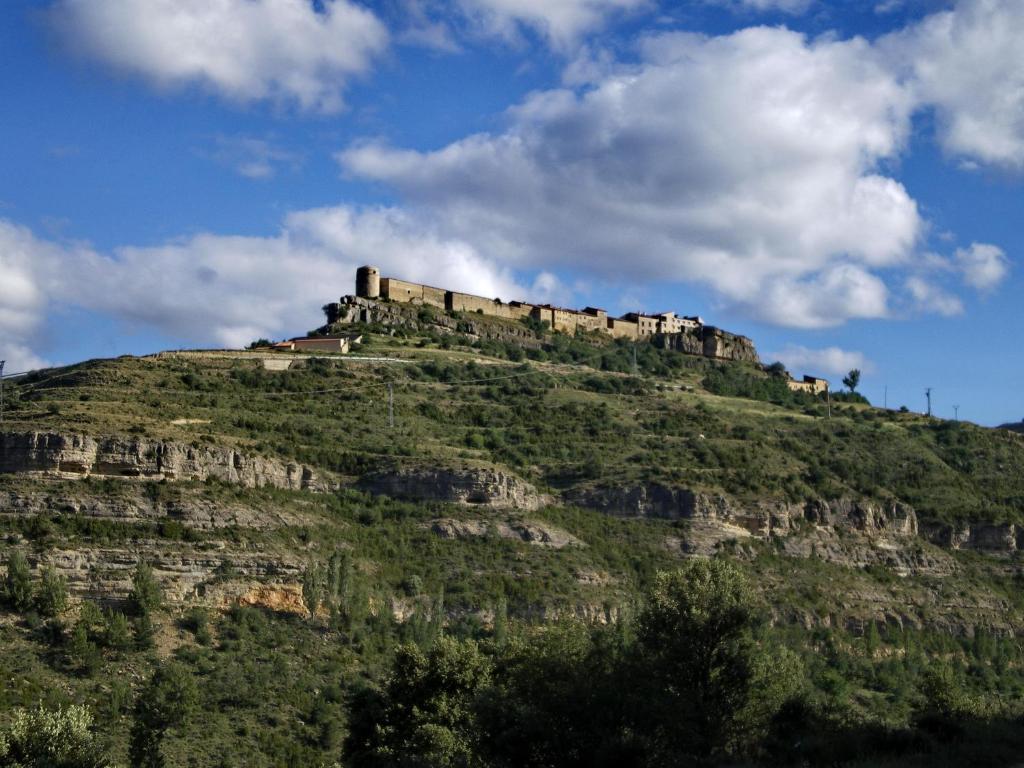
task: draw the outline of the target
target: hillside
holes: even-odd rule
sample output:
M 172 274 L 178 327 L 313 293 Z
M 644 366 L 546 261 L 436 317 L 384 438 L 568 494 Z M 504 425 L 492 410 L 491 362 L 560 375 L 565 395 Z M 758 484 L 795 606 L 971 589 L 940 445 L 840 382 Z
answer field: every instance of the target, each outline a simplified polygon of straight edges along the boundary
M 0 448 L 0 512 L 4 562 L 24 552 L 36 579 L 50 565 L 75 597 L 131 615 L 129 595 L 140 561 L 151 566 L 167 603 L 138 647 L 106 645 L 98 628 L 75 648 L 76 604 L 54 622 L 15 611 L 0 614 L 0 670 L 7 681 L 2 704 L 33 707 L 39 699 L 84 701 L 108 717 L 103 729 L 123 757 L 128 735 L 127 703 L 155 661 L 174 656 L 202 679 L 207 728 L 169 742 L 172 764 L 207 765 L 312 765 L 336 760 L 354 683 L 379 680 L 399 639 L 424 641 L 440 633 L 486 639 L 507 622 L 544 625 L 568 617 L 614 626 L 632 616 L 655 574 L 698 556 L 722 555 L 741 566 L 764 601 L 773 631 L 806 657 L 810 685 L 825 691 L 838 668 L 851 687 L 843 705 L 860 720 L 897 728 L 914 707 L 912 647 L 964 660 L 964 685 L 977 693 L 1024 691 L 1017 634 L 1024 618 L 1018 547 L 1024 544 L 1024 435 L 833 401 L 794 392 L 754 364 L 691 356 L 650 344 L 633 344 L 546 334 L 437 332 L 433 317 L 418 325 L 348 324 L 365 338 L 356 355 L 322 357 L 254 352 L 175 353 L 94 361 L 34 374 L 9 385 Z M 342 558 L 349 569 L 345 627 L 308 614 L 310 575 Z

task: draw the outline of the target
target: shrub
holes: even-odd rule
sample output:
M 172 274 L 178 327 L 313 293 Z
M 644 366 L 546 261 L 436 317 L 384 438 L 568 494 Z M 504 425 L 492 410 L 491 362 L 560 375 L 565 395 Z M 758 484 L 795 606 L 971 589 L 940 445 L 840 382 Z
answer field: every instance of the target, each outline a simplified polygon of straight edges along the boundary
M 55 617 L 67 610 L 68 596 L 66 582 L 63 576 L 59 575 L 53 567 L 48 565 L 43 568 L 35 599 L 36 609 L 43 617 Z
M 9 727 L 0 734 L 0 765 L 16 768 L 104 768 L 109 765 L 103 750 L 91 731 L 92 717 L 90 710 L 85 706 L 71 705 L 50 710 L 40 708 L 31 711 L 17 710 Z
M 30 568 L 24 553 L 19 550 L 12 550 L 7 559 L 7 572 L 4 582 L 4 595 L 8 604 L 18 612 L 28 611 L 32 604 L 32 589 Z

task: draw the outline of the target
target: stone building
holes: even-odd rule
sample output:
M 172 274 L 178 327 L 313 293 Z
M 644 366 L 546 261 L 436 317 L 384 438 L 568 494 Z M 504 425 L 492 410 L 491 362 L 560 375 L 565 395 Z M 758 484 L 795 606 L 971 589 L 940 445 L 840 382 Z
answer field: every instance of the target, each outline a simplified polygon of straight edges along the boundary
M 790 379 L 786 381 L 788 388 L 792 391 L 801 391 L 816 395 L 827 392 L 829 388 L 829 383 L 826 379 L 805 375 L 801 381 Z
M 739 353 L 743 359 L 757 359 L 750 340 L 703 324 L 699 316 L 680 316 L 671 311 L 652 315 L 634 311 L 618 318 L 610 317 L 605 310 L 593 307 L 577 310 L 558 307 L 548 304 L 536 305 L 517 301 L 505 302 L 497 298 L 490 298 L 413 283 L 390 277 L 381 277 L 378 268 L 364 265 L 357 270 L 356 293 L 358 298 L 384 300 L 415 305 L 428 305 L 451 312 L 475 313 L 517 321 L 527 317 L 547 324 L 552 330 L 573 334 L 579 331 L 605 333 L 615 338 L 642 339 L 659 336 L 687 338 L 681 348 L 694 347 L 694 353 L 717 358 L 730 359 Z M 810 387 L 809 392 L 817 385 L 804 382 L 792 382 L 801 388 Z

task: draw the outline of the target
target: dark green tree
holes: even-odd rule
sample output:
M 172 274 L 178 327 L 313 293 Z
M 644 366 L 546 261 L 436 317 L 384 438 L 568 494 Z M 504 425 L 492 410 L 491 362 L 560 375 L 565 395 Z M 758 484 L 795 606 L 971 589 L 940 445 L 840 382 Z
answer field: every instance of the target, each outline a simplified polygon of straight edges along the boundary
M 20 550 L 14 549 L 9 554 L 7 560 L 7 573 L 4 580 L 4 596 L 9 605 L 19 612 L 27 611 L 32 605 L 32 593 L 31 570 L 24 553 Z
M 861 371 L 858 369 L 852 369 L 842 380 L 843 384 L 848 388 L 851 393 L 855 392 L 856 389 L 859 384 L 861 377 Z
M 313 562 L 309 564 L 303 573 L 302 580 L 302 590 L 303 600 L 311 619 L 315 617 L 320 607 L 324 603 L 326 592 L 326 573 L 321 564 Z
M 131 588 L 128 595 L 128 599 L 134 613 L 141 616 L 160 609 L 163 602 L 163 591 L 154 574 L 152 567 L 140 559 L 133 574 Z
M 764 621 L 744 575 L 734 563 L 723 559 L 689 561 L 682 569 L 658 574 L 637 621 L 637 677 L 643 692 L 637 704 L 638 726 L 650 740 L 654 763 L 677 764 L 679 760 L 703 761 L 741 752 L 764 730 L 771 715 L 795 690 L 799 676 L 795 658 L 779 649 L 769 657 L 759 644 L 757 633 Z
M 36 608 L 42 616 L 51 617 L 57 616 L 65 611 L 68 605 L 68 595 L 66 581 L 63 576 L 59 575 L 52 566 L 48 565 L 43 567 L 40 580 L 35 597 Z
M 156 670 L 147 685 L 139 695 L 134 708 L 134 717 L 131 732 L 129 753 L 131 764 L 137 768 L 162 768 L 167 765 L 161 748 L 168 731 L 173 728 L 180 728 L 185 724 L 196 706 L 197 692 L 195 682 L 186 668 L 178 663 L 172 662 Z
M 491 663 L 474 642 L 441 637 L 427 653 L 412 644 L 403 645 L 397 651 L 391 674 L 377 702 L 367 701 L 354 710 L 354 720 L 345 748 L 352 766 L 388 766 L 434 768 L 471 768 L 485 765 L 480 753 L 482 735 L 477 716 L 477 699 L 491 681 Z

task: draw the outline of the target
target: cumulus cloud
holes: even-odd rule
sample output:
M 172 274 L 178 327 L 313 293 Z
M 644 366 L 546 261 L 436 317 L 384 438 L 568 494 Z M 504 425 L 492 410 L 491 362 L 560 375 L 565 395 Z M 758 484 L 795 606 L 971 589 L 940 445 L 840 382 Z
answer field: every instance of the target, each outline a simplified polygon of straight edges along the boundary
M 862 352 L 844 349 L 834 346 L 822 348 L 810 348 L 798 345 L 788 345 L 779 352 L 771 353 L 765 359 L 776 359 L 784 363 L 788 369 L 798 376 L 803 374 L 840 376 L 845 375 L 853 368 L 869 374 L 876 367 Z
M 722 299 L 756 316 L 787 325 L 816 328 L 852 318 L 886 315 L 886 287 L 874 270 L 900 265 L 910 258 L 923 226 L 917 207 L 903 186 L 880 171 L 881 162 L 898 154 L 908 134 L 910 101 L 864 40 L 810 40 L 785 29 L 751 28 L 720 38 L 671 33 L 646 40 L 639 65 L 608 66 L 590 84 L 535 93 L 508 112 L 509 128 L 501 134 L 476 134 L 432 152 L 404 150 L 374 143 L 354 144 L 337 156 L 346 172 L 392 184 L 412 206 L 429 213 L 445 231 L 503 262 L 522 268 L 569 267 L 633 284 L 649 281 L 695 281 L 711 286 Z
M 1017 0 L 960 0 L 953 9 L 928 16 L 919 23 L 883 39 L 879 44 L 897 68 L 901 68 L 920 105 L 934 107 L 938 116 L 939 138 L 947 151 L 971 161 L 1019 170 L 1024 169 L 1024 47 L 1020 43 L 1024 33 L 1024 6 Z
M 1009 271 L 1009 262 L 1003 250 L 994 245 L 988 244 L 972 243 L 967 249 L 957 249 L 954 258 L 956 264 L 962 272 L 964 280 L 967 284 L 982 292 L 991 291 L 1006 277 Z
M 467 244 L 436 236 L 405 213 L 388 208 L 358 209 L 341 206 L 300 211 L 288 215 L 276 237 L 241 237 L 205 233 L 155 247 L 122 247 L 109 254 L 40 239 L 27 230 L 0 219 L 0 353 L 25 363 L 24 351 L 35 342 L 48 310 L 55 306 L 74 306 L 111 315 L 129 324 L 154 327 L 187 343 L 238 346 L 257 338 L 300 334 L 322 322 L 319 306 L 353 290 L 355 267 L 368 262 L 412 279 L 440 284 L 488 296 L 526 296 L 508 271 L 483 258 Z
M 949 317 L 963 314 L 964 310 L 963 304 L 960 298 L 949 293 L 934 283 L 925 278 L 918 275 L 914 275 L 907 278 L 905 286 L 912 301 L 913 309 L 920 312 L 933 313 Z
M 309 0 L 57 0 L 50 8 L 50 19 L 63 38 L 72 47 L 119 70 L 141 76 L 161 86 L 174 87 L 197 84 L 227 98 L 242 102 L 267 99 L 297 103 L 303 109 L 333 112 L 341 108 L 346 80 L 367 70 L 375 56 L 386 48 L 388 31 L 372 12 L 348 0 L 323 0 L 319 12 Z

